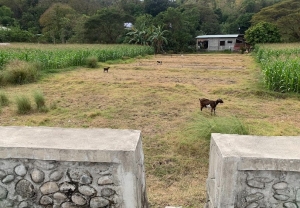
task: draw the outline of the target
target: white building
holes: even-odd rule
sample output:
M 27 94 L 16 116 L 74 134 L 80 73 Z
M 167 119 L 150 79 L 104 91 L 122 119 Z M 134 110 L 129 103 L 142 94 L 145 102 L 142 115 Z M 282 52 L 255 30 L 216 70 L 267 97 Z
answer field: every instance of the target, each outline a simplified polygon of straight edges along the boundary
M 196 37 L 196 46 L 197 50 L 210 51 L 222 51 L 227 50 L 234 51 L 238 51 L 243 44 L 244 46 L 244 35 L 242 34 L 229 34 L 225 35 L 201 35 Z

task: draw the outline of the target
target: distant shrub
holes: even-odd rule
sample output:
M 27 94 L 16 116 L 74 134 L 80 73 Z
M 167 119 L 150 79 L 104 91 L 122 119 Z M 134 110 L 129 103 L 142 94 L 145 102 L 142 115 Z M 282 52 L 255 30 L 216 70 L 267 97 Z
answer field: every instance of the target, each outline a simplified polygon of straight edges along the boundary
M 18 96 L 16 99 L 17 109 L 17 113 L 20 114 L 27 114 L 31 112 L 32 108 L 31 103 L 28 97 L 27 97 L 23 95 L 24 96 Z
M 8 83 L 13 84 L 22 84 L 34 82 L 38 79 L 38 66 L 37 64 L 29 63 L 25 61 L 17 60 L 11 60 L 5 67 L 2 73 L 2 77 L 0 80 L 4 84 Z
M 35 91 L 33 95 L 36 106 L 38 111 L 43 112 L 47 112 L 48 110 L 45 104 L 45 99 L 43 93 L 39 91 Z
M 88 68 L 97 68 L 98 66 L 98 61 L 97 57 L 93 56 L 89 57 L 86 58 L 86 63 Z
M 4 92 L 0 92 L 0 106 L 8 106 L 9 104 L 9 100 L 7 96 Z

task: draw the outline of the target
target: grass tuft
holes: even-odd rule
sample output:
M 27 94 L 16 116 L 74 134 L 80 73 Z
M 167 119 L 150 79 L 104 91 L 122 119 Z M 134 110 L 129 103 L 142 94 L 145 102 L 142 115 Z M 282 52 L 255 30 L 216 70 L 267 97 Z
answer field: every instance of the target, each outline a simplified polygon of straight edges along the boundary
M 41 112 L 47 112 L 48 110 L 45 104 L 45 98 L 42 92 L 38 91 L 35 91 L 33 95 L 36 106 L 38 111 Z
M 38 65 L 19 60 L 11 60 L 5 67 L 3 71 L 0 79 L 1 83 L 0 84 L 4 85 L 8 83 L 13 84 L 22 84 L 31 83 L 37 81 L 39 75 L 38 72 Z
M 52 101 L 50 104 L 50 109 L 53 110 L 58 108 L 58 104 L 57 101 Z
M 8 97 L 4 92 L 0 92 L 0 106 L 8 106 L 9 105 L 9 101 Z
M 1 86 L 6 85 L 5 78 L 5 74 L 3 70 L 0 70 L 0 85 L 3 85 Z
M 29 114 L 31 112 L 32 108 L 32 106 L 29 98 L 23 95 L 22 96 L 18 96 L 16 99 L 17 109 L 17 113 L 20 114 Z
M 86 60 L 86 64 L 88 68 L 97 68 L 98 66 L 98 61 L 97 57 L 93 56 L 89 56 L 91 57 L 87 57 Z
M 198 151 L 204 147 L 208 147 L 211 136 L 212 133 L 233 134 L 246 135 L 250 133 L 247 128 L 240 120 L 235 117 L 218 117 L 214 116 L 206 117 L 198 113 L 187 126 L 183 129 L 182 134 L 183 134 L 180 138 L 177 145 L 177 150 L 190 156 L 203 156 L 198 154 L 203 151 Z

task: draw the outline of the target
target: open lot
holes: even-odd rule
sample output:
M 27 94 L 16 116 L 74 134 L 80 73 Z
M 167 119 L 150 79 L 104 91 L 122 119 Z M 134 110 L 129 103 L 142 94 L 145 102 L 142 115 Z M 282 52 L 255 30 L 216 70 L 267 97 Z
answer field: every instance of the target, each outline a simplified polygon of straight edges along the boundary
M 70 71 L 46 76 L 38 83 L 0 88 L 11 99 L 11 104 L 7 107 L 2 107 L 0 115 L 0 125 L 53 126 L 65 127 L 136 129 L 142 130 L 144 154 L 145 152 L 148 197 L 152 207 L 162 208 L 168 205 L 201 208 L 205 200 L 205 183 L 208 166 L 209 142 L 206 138 L 197 137 L 197 129 L 209 122 L 225 123 L 234 119 L 242 124 L 250 134 L 259 135 L 300 135 L 300 96 L 296 94 L 286 94 L 267 91 L 262 87 L 259 68 L 249 54 L 200 54 L 198 55 L 178 55 L 154 56 L 150 58 L 143 58 L 127 64 L 102 64 L 111 67 L 108 73 L 104 73 L 102 68 L 94 69 L 80 68 Z M 27 115 L 16 115 L 15 97 L 19 95 L 26 95 L 30 98 L 35 90 L 43 91 L 49 111 L 45 113 L 33 112 Z M 210 110 L 205 109 L 201 112 L 199 108 L 199 98 L 205 98 L 213 99 L 222 98 L 225 103 L 217 105 L 216 116 L 210 116 Z M 162 65 L 156 62 L 162 60 Z

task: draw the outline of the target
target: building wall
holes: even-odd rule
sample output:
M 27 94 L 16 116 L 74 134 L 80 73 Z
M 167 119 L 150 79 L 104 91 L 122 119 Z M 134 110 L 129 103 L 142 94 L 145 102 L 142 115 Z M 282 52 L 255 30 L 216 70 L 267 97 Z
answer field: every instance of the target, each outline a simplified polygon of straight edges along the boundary
M 205 50 L 210 51 L 216 51 L 233 50 L 234 48 L 234 46 L 236 42 L 236 38 L 225 38 L 227 39 L 221 38 L 213 38 L 211 39 L 207 39 L 203 40 L 203 41 L 208 40 L 208 48 Z M 202 41 L 201 39 L 197 39 L 197 46 L 199 41 Z M 224 44 L 221 44 L 222 40 Z M 199 51 L 199 48 L 198 49 Z
M 234 46 L 235 42 L 236 44 L 236 39 L 234 38 L 229 38 L 227 39 L 210 39 L 208 42 L 208 47 L 209 45 L 208 50 L 211 51 L 218 51 L 229 50 L 233 50 Z M 221 44 L 222 40 L 224 43 L 225 44 Z

